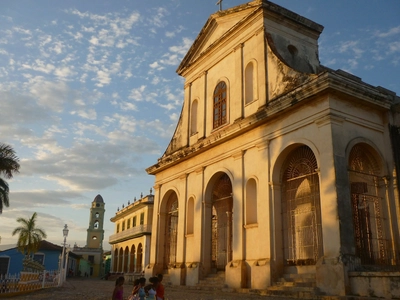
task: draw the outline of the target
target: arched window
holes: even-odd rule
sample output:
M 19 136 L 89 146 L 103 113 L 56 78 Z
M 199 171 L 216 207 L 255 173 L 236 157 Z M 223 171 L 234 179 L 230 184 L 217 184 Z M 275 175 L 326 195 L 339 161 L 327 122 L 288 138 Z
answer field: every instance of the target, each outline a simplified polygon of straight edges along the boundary
M 289 155 L 284 164 L 282 176 L 282 225 L 285 263 L 291 265 L 314 265 L 323 254 L 322 239 L 321 210 L 320 205 L 319 178 L 317 162 L 313 152 L 308 146 L 300 146 Z
M 391 253 L 391 240 L 386 227 L 385 212 L 387 210 L 384 199 L 385 191 L 385 184 L 384 179 L 381 173 L 381 167 L 377 159 L 376 151 L 366 144 L 357 144 L 352 148 L 349 158 L 349 174 L 351 198 L 356 254 L 361 260 L 361 264 L 366 265 L 390 265 L 392 256 Z
M 126 273 L 128 272 L 128 267 L 129 253 L 129 249 L 130 248 L 126 247 L 124 253 L 123 272 Z
M 198 105 L 198 101 L 196 100 L 194 100 L 192 104 L 191 115 L 191 131 L 190 129 L 191 135 L 196 134 L 198 130 L 197 127 L 197 117 Z
M 257 190 L 256 181 L 253 179 L 249 179 L 246 185 L 246 225 L 253 224 L 257 223 Z
M 187 228 L 186 233 L 189 234 L 193 234 L 194 232 L 194 200 L 192 196 L 188 201 L 187 212 Z
M 99 229 L 99 222 L 97 219 L 94 223 L 94 229 Z
M 129 268 L 129 272 L 132 273 L 135 271 L 136 259 L 135 254 L 136 256 L 136 252 L 135 245 L 132 245 L 130 253 L 130 259 Z
M 214 91 L 213 112 L 213 129 L 215 129 L 221 126 L 227 122 L 227 87 L 225 82 L 221 81 L 217 85 Z
M 123 250 L 124 249 L 120 248 L 118 258 L 118 268 L 117 272 L 123 272 Z
M 247 104 L 251 102 L 257 98 L 257 88 L 256 67 L 254 63 L 255 62 L 249 62 L 245 69 L 245 104 Z
M 143 270 L 143 247 L 141 243 L 138 246 L 137 253 L 137 257 L 136 272 L 142 272 Z
M 119 271 L 118 270 L 118 261 L 119 259 L 118 250 L 117 247 L 114 251 L 114 256 L 112 260 L 113 262 L 113 267 L 112 271 L 115 272 Z

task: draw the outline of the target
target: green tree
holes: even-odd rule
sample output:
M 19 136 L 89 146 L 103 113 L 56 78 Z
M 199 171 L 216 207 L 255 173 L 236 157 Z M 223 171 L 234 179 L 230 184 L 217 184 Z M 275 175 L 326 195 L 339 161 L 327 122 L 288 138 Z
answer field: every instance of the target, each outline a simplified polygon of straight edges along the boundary
M 12 178 L 14 173 L 20 172 L 19 171 L 20 166 L 18 162 L 19 160 L 15 153 L 14 149 L 10 146 L 5 144 L 0 144 L 0 175 L 8 179 Z M 9 207 L 9 188 L 8 184 L 4 179 L 0 177 L 0 213 L 1 215 L 4 206 Z
M 30 219 L 18 218 L 17 221 L 22 226 L 16 227 L 12 233 L 13 236 L 19 234 L 17 245 L 18 249 L 23 253 L 28 255 L 33 254 L 38 251 L 40 243 L 44 238 L 47 238 L 47 236 L 43 229 L 36 227 L 36 221 L 37 213 L 35 212 Z

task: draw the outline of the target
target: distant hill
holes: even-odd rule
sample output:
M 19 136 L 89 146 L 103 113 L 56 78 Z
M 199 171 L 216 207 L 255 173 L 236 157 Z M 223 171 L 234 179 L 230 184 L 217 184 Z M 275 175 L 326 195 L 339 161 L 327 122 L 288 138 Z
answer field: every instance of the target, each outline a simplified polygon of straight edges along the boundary
M 7 250 L 11 248 L 17 247 L 16 246 L 16 244 L 10 244 L 6 245 L 0 245 L 0 251 Z

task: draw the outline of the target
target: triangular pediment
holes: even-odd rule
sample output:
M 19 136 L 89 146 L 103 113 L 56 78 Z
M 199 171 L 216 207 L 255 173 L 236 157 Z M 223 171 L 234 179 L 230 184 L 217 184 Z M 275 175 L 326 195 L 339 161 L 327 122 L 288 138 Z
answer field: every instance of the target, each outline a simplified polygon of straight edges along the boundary
M 250 2 L 233 8 L 218 12 L 210 16 L 205 24 L 178 68 L 176 73 L 180 74 L 185 68 L 189 66 L 205 53 L 208 50 L 217 44 L 223 38 L 231 33 L 233 29 L 241 23 L 256 9 L 261 5 L 262 1 L 258 0 L 256 1 Z

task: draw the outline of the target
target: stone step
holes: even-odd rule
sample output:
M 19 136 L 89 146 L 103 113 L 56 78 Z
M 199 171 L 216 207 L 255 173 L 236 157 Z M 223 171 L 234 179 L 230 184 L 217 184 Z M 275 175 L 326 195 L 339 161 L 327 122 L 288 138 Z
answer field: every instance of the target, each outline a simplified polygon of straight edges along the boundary
M 314 281 L 305 282 L 287 281 L 281 280 L 275 283 L 276 286 L 280 286 L 297 287 L 316 287 L 316 282 Z
M 320 299 L 318 298 L 322 295 L 316 287 L 316 282 L 315 273 L 304 273 L 300 274 L 290 273 L 285 273 L 276 283 L 272 286 L 260 292 L 264 295 L 277 296 L 299 298 Z
M 284 275 L 283 273 L 283 278 L 287 280 L 301 280 L 299 281 L 306 280 L 316 280 L 316 276 L 315 273 L 307 273 L 297 274 L 289 273 L 285 273 Z
M 162 281 L 163 285 L 166 285 L 171 286 L 172 284 L 171 280 L 170 282 L 170 277 L 168 273 L 164 273 L 163 275 L 163 279 Z
M 336 296 L 320 295 L 317 290 L 315 295 L 308 290 L 304 290 L 300 289 L 295 293 L 289 293 L 288 291 L 284 291 L 264 289 L 255 289 L 241 288 L 237 289 L 227 288 L 220 288 L 220 292 L 238 293 L 238 299 L 241 298 L 240 294 L 254 294 L 262 296 L 266 296 L 277 297 L 284 299 L 290 298 L 294 298 L 312 300 L 377 300 L 377 298 L 368 297 L 350 296 Z M 204 290 L 206 289 L 201 287 L 195 286 L 176 286 L 174 285 L 168 288 L 170 289 L 185 290 Z
M 195 290 L 215 291 L 228 292 L 235 292 L 236 290 L 232 288 L 227 287 L 215 286 L 203 286 L 197 285 L 195 286 L 185 286 L 186 289 Z

